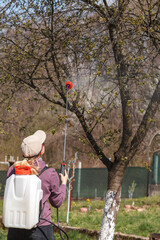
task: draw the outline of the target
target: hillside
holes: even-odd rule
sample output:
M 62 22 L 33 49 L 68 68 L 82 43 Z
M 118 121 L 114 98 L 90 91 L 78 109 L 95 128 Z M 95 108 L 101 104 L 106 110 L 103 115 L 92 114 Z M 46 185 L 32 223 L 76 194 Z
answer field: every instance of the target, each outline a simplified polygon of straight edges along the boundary
M 58 169 L 63 159 L 64 135 L 64 121 L 65 109 L 62 109 L 41 99 L 31 91 L 27 94 L 25 92 L 22 99 L 19 93 L 8 103 L 4 104 L 0 112 L 1 116 L 0 147 L 0 161 L 4 161 L 5 156 L 14 156 L 15 159 L 22 159 L 22 156 L 20 148 L 21 142 L 23 138 L 35 132 L 36 130 L 41 129 L 45 131 L 47 135 L 46 146 L 46 152 L 44 156 L 45 161 L 50 165 Z M 74 115 L 69 112 L 69 116 L 67 128 L 66 160 L 67 161 L 74 158 L 76 152 L 78 152 L 77 165 L 80 160 L 83 168 L 95 168 L 104 167 L 101 161 L 94 155 L 90 146 L 86 140 L 81 127 Z M 117 119 L 112 115 L 110 119 L 105 122 L 104 126 L 99 125 L 94 132 L 94 136 L 104 145 L 104 153 L 113 160 L 113 152 L 118 148 L 118 143 L 110 142 L 109 144 L 102 141 L 101 136 L 106 132 L 106 138 L 110 139 L 111 133 L 114 132 L 118 125 Z M 144 166 L 148 158 L 148 152 L 139 151 L 129 166 Z M 158 142 L 157 140 L 156 146 L 158 146 Z M 152 153 L 150 153 L 151 159 L 152 157 Z M 120 139 L 120 132 L 119 137 Z

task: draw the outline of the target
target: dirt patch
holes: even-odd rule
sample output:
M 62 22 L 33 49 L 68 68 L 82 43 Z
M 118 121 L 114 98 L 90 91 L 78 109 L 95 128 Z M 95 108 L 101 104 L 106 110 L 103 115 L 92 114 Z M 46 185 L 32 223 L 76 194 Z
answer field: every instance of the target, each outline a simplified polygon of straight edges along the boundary
M 125 205 L 125 207 L 124 207 L 126 212 L 133 211 L 134 210 L 135 211 L 142 212 L 146 210 L 146 209 L 145 205 L 144 207 L 137 207 L 130 205 Z

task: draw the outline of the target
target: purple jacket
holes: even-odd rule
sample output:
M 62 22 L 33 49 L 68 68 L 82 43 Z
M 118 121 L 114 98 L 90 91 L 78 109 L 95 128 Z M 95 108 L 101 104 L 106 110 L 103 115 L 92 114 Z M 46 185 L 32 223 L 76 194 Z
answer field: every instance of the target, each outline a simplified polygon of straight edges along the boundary
M 65 199 L 66 190 L 66 186 L 63 184 L 60 185 L 59 181 L 59 177 L 55 169 L 53 168 L 49 168 L 42 172 L 42 174 L 38 177 L 41 179 L 42 183 L 43 196 L 42 201 L 42 206 L 43 212 L 41 217 L 51 221 L 51 209 L 49 203 L 50 202 L 51 205 L 56 208 L 60 207 L 63 202 Z M 12 166 L 11 166 L 8 171 L 7 174 L 7 178 L 11 176 L 11 175 L 15 173 L 14 167 Z M 38 159 L 39 166 L 41 169 L 41 170 L 46 166 L 44 161 L 41 158 Z M 42 220 L 41 220 L 39 224 L 40 225 L 49 225 L 50 223 L 46 221 Z M 44 206 L 44 210 L 43 208 Z

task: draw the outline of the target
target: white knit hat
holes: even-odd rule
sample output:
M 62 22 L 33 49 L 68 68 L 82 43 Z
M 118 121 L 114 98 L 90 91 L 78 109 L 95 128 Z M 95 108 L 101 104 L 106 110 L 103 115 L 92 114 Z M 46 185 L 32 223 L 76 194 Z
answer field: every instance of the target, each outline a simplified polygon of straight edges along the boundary
M 45 141 L 46 139 L 46 135 L 44 131 L 40 130 L 39 130 L 34 133 L 34 134 L 27 137 L 23 139 L 23 141 L 21 145 L 21 149 L 24 156 L 25 157 L 31 157 L 36 156 L 40 153 L 42 149 L 42 145 Z

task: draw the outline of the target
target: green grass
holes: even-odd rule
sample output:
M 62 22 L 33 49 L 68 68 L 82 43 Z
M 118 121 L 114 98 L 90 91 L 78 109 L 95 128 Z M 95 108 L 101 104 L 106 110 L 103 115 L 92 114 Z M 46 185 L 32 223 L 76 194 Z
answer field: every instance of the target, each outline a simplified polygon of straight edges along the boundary
M 0 216 L 2 216 L 2 211 L 3 205 L 3 201 L 4 200 L 0 199 Z
M 139 235 L 142 236 L 149 237 L 151 232 L 160 233 L 160 195 L 155 197 L 142 198 L 136 199 L 122 199 L 118 216 L 116 224 L 116 232 Z M 103 215 L 104 201 L 72 201 L 72 210 L 69 217 L 69 226 L 71 226 L 96 230 L 100 230 L 101 223 Z M 67 225 L 66 222 L 67 206 L 67 202 L 64 202 L 62 206 L 60 207 L 59 212 L 59 219 L 61 225 Z M 70 239 L 77 239 L 75 240 L 81 239 L 88 240 L 93 238 L 81 234 L 74 231 L 68 233 Z M 131 205 L 134 200 L 134 206 L 139 207 L 145 207 L 145 211 L 140 212 L 133 210 L 127 212 L 124 207 L 127 203 Z M 81 213 L 80 210 L 81 207 L 87 207 L 90 205 L 91 207 L 91 211 L 87 213 Z M 52 218 L 55 225 L 57 222 L 56 210 L 52 207 Z M 2 201 L 0 201 L 0 215 L 2 215 Z M 58 240 L 60 239 L 59 234 L 55 234 L 55 239 Z M 0 236 L 0 240 L 7 239 Z M 6 234 L 2 230 L 2 235 Z
M 123 200 L 121 204 L 120 210 L 118 216 L 116 226 L 116 231 L 129 234 L 134 234 L 142 236 L 149 237 L 151 232 L 160 233 L 160 221 L 159 223 L 160 215 L 160 196 L 155 196 L 157 197 L 148 198 L 134 199 L 135 206 L 144 207 L 145 207 L 145 211 L 141 212 L 136 211 L 132 210 L 128 212 L 124 209 L 124 205 L 127 204 L 132 204 L 133 200 Z
M 6 240 L 7 238 L 7 231 L 2 229 L 0 229 L 0 240 Z
M 99 230 L 101 225 L 102 216 L 103 214 L 102 212 L 98 212 L 97 209 L 98 209 L 102 210 L 104 207 L 104 202 L 102 201 L 90 201 L 89 203 L 86 201 L 80 201 L 76 202 L 72 201 L 72 210 L 69 215 L 69 224 L 67 225 L 71 226 L 85 228 L 96 230 Z M 67 202 L 66 202 L 60 207 L 59 212 L 59 217 L 61 223 L 66 224 L 67 206 Z M 90 205 L 91 207 L 91 211 L 87 213 L 82 213 L 80 212 L 80 208 L 84 207 L 88 207 Z M 53 221 L 56 221 L 57 217 L 56 218 L 56 213 L 55 209 L 52 208 L 52 217 Z

